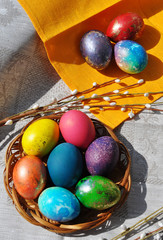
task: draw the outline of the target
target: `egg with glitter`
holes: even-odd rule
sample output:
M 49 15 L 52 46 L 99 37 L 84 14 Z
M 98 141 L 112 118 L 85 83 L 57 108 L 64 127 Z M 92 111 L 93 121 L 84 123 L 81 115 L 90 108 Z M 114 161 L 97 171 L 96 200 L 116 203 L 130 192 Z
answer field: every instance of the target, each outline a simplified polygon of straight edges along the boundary
M 96 30 L 90 30 L 90 31 L 84 34 L 80 42 L 80 50 L 83 57 L 88 64 L 92 67 L 99 70 L 105 69 L 109 64 L 111 60 L 112 54 L 112 46 L 109 39 L 103 32 Z
M 16 163 L 13 170 L 13 179 L 14 185 L 17 191 L 23 198 L 28 199 L 33 199 L 37 198 L 46 185 L 47 176 L 46 172 L 46 168 L 44 164 L 41 160 L 41 159 L 35 156 L 25 156 L 16 162 Z
M 147 65 L 148 61 L 148 56 L 145 50 L 141 45 L 134 41 L 128 40 L 122 40 L 115 44 L 114 51 L 115 59 L 116 63 L 121 70 L 127 73 L 131 74 L 135 74 L 139 73 L 143 71 Z
M 50 176 L 54 184 L 57 186 L 69 188 L 73 186 L 78 181 L 81 176 L 83 168 L 83 162 L 82 155 L 80 151 L 77 147 L 72 144 L 64 142 L 58 145 L 53 149 L 48 158 L 47 165 Z
M 95 175 L 108 176 L 112 171 L 115 167 L 119 159 L 119 155 L 120 155 L 119 151 L 119 147 L 117 143 L 112 137 L 108 136 L 102 136 L 93 141 L 89 146 L 86 151 L 85 156 L 86 164 L 88 171 L 91 175 Z
M 118 16 L 111 21 L 107 29 L 106 35 L 113 41 L 116 42 L 123 40 L 135 40 L 139 38 L 141 36 L 144 29 L 144 22 L 142 18 L 136 13 L 131 12 L 127 12 Z
M 75 195 L 68 190 L 64 188 L 60 187 L 50 187 L 46 189 L 39 195 L 38 202 L 39 209 L 43 215 L 52 220 L 62 222 L 66 222 L 72 220 L 77 217 L 80 213 L 80 204 L 78 200 Z
M 97 176 L 88 176 L 80 180 L 76 186 L 75 193 L 76 196 L 83 205 L 87 208 L 102 210 L 109 208 L 115 205 L 120 200 L 121 196 L 121 192 L 118 186 L 113 182 L 109 179 L 105 177 L 95 175 Z

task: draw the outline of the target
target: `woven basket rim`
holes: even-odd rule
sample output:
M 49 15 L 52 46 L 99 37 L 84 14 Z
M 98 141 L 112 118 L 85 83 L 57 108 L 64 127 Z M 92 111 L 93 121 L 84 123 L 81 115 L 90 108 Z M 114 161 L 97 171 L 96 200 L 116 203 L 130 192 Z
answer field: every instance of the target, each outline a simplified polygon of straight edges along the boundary
M 118 144 L 121 151 L 121 154 L 125 155 L 126 166 L 124 172 L 123 176 L 119 182 L 114 182 L 119 186 L 122 191 L 121 198 L 117 204 L 110 208 L 105 210 L 99 211 L 94 210 L 95 216 L 92 220 L 87 219 L 87 221 L 76 223 L 75 224 L 75 220 L 67 223 L 62 223 L 50 220 L 41 214 L 39 210 L 37 202 L 34 200 L 27 200 L 22 198 L 17 192 L 15 188 L 12 180 L 12 176 L 13 166 L 18 159 L 22 157 L 21 138 L 25 130 L 30 124 L 39 119 L 48 118 L 58 121 L 60 120 L 61 115 L 55 116 L 57 115 L 48 115 L 50 116 L 39 117 L 35 118 L 27 124 L 25 126 L 22 130 L 10 143 L 7 149 L 6 153 L 4 175 L 4 183 L 6 191 L 13 202 L 17 211 L 18 211 L 20 215 L 32 224 L 43 227 L 48 230 L 56 233 L 61 234 L 73 233 L 79 231 L 86 231 L 97 227 L 108 220 L 115 211 L 116 210 L 121 207 L 126 200 L 130 191 L 131 185 L 131 178 L 130 174 L 131 158 L 129 153 L 125 145 L 118 139 L 116 135 L 111 128 L 105 125 L 98 120 L 92 119 L 94 124 L 98 124 L 105 128 L 108 133 Z M 93 212 L 91 209 L 87 211 Z

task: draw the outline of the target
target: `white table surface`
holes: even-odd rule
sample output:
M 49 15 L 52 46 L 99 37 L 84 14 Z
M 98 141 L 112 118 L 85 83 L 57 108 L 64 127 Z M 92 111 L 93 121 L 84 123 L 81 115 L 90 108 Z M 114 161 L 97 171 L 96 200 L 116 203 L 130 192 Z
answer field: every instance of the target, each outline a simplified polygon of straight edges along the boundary
M 113 215 L 108 222 L 104 224 L 97 229 L 76 235 L 62 236 L 48 231 L 36 226 L 32 225 L 19 215 L 11 201 L 8 197 L 3 184 L 3 172 L 5 165 L 5 152 L 10 141 L 19 133 L 20 129 L 24 126 L 25 122 L 19 122 L 15 125 L 2 127 L 0 129 L 0 223 L 0 239 L 11 240 L 52 240 L 66 239 L 64 240 L 100 239 L 105 238 L 109 240 L 113 237 L 122 232 L 121 225 L 124 224 L 130 226 L 159 208 L 163 205 L 163 114 L 160 112 L 143 111 L 133 119 L 122 124 L 116 129 L 116 134 L 128 148 L 130 152 L 132 160 L 131 174 L 132 176 L 132 187 L 127 201 L 120 210 Z M 60 98 L 67 95 L 71 91 L 57 74 L 49 62 L 43 44 L 39 38 L 31 22 L 25 12 L 16 0 L 0 0 L 0 119 L 31 107 L 35 103 L 42 105 L 50 102 L 52 97 Z M 141 229 L 140 232 L 136 232 L 134 236 L 129 236 L 123 239 L 134 239 L 142 233 Z M 155 223 L 146 229 L 150 231 L 157 229 L 158 225 Z M 150 238 L 155 240 L 157 236 Z

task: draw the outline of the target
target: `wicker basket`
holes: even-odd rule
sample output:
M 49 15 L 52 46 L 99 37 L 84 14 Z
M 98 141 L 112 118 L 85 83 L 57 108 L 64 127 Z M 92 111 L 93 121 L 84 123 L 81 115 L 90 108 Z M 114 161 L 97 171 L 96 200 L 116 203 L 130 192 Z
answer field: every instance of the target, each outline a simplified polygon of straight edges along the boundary
M 127 149 L 122 142 L 120 142 L 112 130 L 98 121 L 92 120 L 95 126 L 96 132 L 96 137 L 104 136 L 105 135 L 109 135 L 118 143 L 120 150 L 120 158 L 117 166 L 109 178 L 115 182 L 119 186 L 121 190 L 121 198 L 119 202 L 114 206 L 108 209 L 102 211 L 89 209 L 81 206 L 81 212 L 79 216 L 75 219 L 64 224 L 59 222 L 53 221 L 47 218 L 41 214 L 38 208 L 37 200 L 27 200 L 22 198 L 17 192 L 14 186 L 12 177 L 13 169 L 15 164 L 24 154 L 22 149 L 21 142 L 22 135 L 24 131 L 35 119 L 30 122 L 30 123 L 25 126 L 21 132 L 9 145 L 6 154 L 6 167 L 4 171 L 4 182 L 6 190 L 9 196 L 12 200 L 19 214 L 32 224 L 40 226 L 48 230 L 61 234 L 73 233 L 73 232 L 89 230 L 95 228 L 104 222 L 109 219 L 112 214 L 116 209 L 120 208 L 127 198 L 131 185 L 130 171 L 131 159 Z M 50 118 L 56 120 L 58 123 L 61 116 L 51 115 L 50 116 L 41 118 Z M 60 141 L 64 141 L 61 138 Z

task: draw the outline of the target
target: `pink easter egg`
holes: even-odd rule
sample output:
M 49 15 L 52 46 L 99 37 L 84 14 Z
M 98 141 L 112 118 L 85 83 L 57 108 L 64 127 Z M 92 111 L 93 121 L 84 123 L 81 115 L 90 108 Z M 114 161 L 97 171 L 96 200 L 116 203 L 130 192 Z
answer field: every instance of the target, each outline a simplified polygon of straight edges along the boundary
M 60 120 L 59 126 L 61 131 L 62 135 L 66 142 L 70 143 L 80 148 L 85 149 L 86 149 L 91 142 L 95 139 L 95 128 L 93 123 L 91 119 L 84 113 L 78 110 L 71 110 L 65 113 L 64 113 Z

